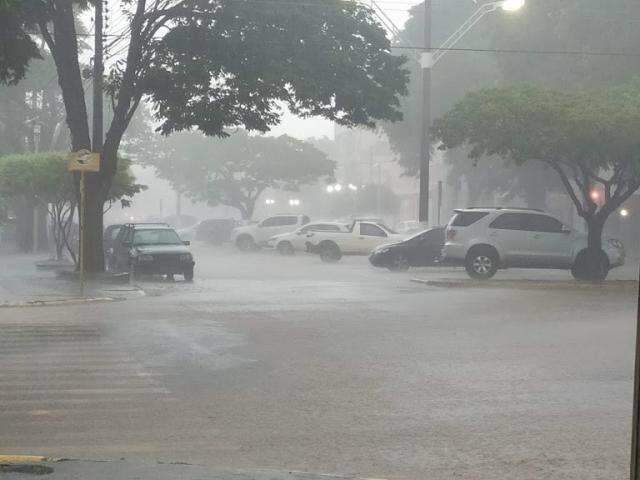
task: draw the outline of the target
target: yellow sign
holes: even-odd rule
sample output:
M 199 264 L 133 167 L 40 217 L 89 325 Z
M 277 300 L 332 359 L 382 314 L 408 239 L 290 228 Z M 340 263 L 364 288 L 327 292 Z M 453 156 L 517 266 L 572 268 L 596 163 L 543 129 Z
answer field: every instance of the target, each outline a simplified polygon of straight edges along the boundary
M 68 163 L 68 171 L 91 172 L 98 172 L 100 169 L 100 154 L 88 151 L 89 150 L 82 150 L 75 152 L 71 152 Z

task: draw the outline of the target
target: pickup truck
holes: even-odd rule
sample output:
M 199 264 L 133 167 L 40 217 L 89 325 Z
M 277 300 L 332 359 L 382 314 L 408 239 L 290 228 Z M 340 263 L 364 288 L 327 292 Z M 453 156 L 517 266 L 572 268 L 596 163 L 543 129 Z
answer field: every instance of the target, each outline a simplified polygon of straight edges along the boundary
M 343 255 L 367 255 L 379 245 L 403 239 L 403 237 L 382 224 L 369 221 L 360 221 L 356 220 L 348 227 L 345 230 L 337 232 L 333 231 L 324 231 L 312 232 L 310 236 L 306 239 L 309 251 L 319 253 L 321 259 L 325 262 L 336 262 L 341 259 Z

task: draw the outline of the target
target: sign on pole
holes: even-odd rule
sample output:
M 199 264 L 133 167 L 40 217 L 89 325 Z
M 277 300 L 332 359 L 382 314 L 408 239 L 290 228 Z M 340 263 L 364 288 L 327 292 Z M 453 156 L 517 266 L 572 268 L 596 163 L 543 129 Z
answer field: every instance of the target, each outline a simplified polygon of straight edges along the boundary
M 69 157 L 68 166 L 68 171 L 87 172 L 98 172 L 100 169 L 100 154 L 86 150 L 81 150 L 76 152 L 72 152 Z
M 81 150 L 76 152 L 71 152 L 68 162 L 68 170 L 72 172 L 80 172 L 80 195 L 79 218 L 80 235 L 79 250 L 80 289 L 81 296 L 84 296 L 85 284 L 85 269 L 84 262 L 85 240 L 85 201 L 86 195 L 85 172 L 98 172 L 100 169 L 100 154 L 86 150 Z

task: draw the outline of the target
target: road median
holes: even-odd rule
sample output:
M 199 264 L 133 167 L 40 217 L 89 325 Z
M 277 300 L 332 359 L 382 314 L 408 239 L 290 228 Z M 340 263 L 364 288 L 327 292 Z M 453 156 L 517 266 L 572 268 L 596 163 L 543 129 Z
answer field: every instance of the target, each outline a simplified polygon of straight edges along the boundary
M 569 280 L 528 280 L 524 279 L 494 280 L 481 281 L 470 279 L 436 279 L 412 278 L 411 282 L 439 288 L 486 289 L 510 289 L 533 290 L 563 290 L 586 291 L 610 291 L 623 292 L 636 291 L 638 288 L 638 281 L 632 280 L 619 280 L 607 281 L 600 283 L 580 282 Z

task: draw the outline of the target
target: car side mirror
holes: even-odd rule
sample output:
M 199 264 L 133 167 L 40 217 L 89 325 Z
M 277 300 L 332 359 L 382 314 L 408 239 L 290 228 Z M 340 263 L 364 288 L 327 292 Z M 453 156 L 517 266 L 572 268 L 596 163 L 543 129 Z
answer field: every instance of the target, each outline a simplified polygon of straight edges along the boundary
M 183 241 L 183 244 L 187 246 L 190 246 L 191 242 L 189 241 Z

